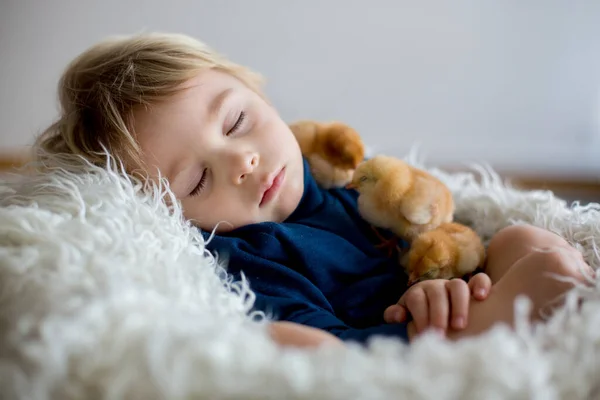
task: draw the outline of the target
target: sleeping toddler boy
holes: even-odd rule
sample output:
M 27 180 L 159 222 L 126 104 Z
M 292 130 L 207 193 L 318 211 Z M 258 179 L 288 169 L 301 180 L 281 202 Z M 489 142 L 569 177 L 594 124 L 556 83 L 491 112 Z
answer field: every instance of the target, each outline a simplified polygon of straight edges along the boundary
M 256 296 L 255 308 L 273 319 L 271 334 L 276 341 L 284 345 L 311 346 L 350 340 L 364 343 L 376 335 L 391 336 L 408 342 L 425 331 L 434 330 L 451 339 L 478 334 L 501 322 L 512 326 L 514 300 L 520 293 L 531 297 L 534 307 L 531 319 L 541 319 L 540 310 L 573 285 L 548 277 L 547 272 L 583 279 L 573 259 L 582 256 L 559 236 L 532 226 L 511 226 L 497 233 L 489 245 L 486 273 L 475 275 L 468 283 L 462 280 L 429 280 L 407 287 L 407 278 L 395 259 L 375 247 L 379 239 L 357 212 L 357 192 L 345 188 L 325 190 L 317 185 L 291 131 L 261 90 L 261 80 L 254 72 L 227 59 L 199 41 L 187 36 L 172 34 L 146 34 L 108 39 L 89 48 L 70 63 L 59 83 L 61 115 L 38 139 L 38 146 L 46 151 L 81 155 L 96 165 L 105 165 L 104 148 L 125 165 L 129 174 L 157 179 L 166 177 L 186 216 L 206 234 L 216 233 L 206 246 L 228 258 L 228 272 L 238 279 L 244 274 Z M 535 248 L 561 247 L 561 252 L 539 252 Z

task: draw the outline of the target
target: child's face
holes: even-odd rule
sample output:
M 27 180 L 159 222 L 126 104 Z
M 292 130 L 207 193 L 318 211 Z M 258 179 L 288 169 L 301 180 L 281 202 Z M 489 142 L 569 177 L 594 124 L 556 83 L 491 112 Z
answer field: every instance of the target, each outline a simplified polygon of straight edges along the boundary
M 157 178 L 156 169 L 169 180 L 171 188 L 182 204 L 185 216 L 204 230 L 212 230 L 220 221 L 216 231 L 221 232 L 253 223 L 269 221 L 281 222 L 295 210 L 303 194 L 303 163 L 299 145 L 286 123 L 282 121 L 275 109 L 254 92 L 232 76 L 215 70 L 206 70 L 186 84 L 187 89 L 164 102 L 134 113 L 135 129 L 143 154 L 143 159 L 151 169 L 150 174 Z

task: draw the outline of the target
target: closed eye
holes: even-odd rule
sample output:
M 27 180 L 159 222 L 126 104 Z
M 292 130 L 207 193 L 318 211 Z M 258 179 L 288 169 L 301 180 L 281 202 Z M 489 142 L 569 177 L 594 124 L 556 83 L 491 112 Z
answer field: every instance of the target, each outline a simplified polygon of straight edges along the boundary
M 239 131 L 245 121 L 246 117 L 246 113 L 243 111 L 241 111 L 235 123 L 232 127 L 226 134 L 226 136 L 229 136 L 234 134 Z
M 206 175 L 207 169 L 204 169 L 200 178 L 197 184 L 194 188 L 190 193 L 189 196 L 196 196 L 200 194 L 204 189 L 206 185 Z

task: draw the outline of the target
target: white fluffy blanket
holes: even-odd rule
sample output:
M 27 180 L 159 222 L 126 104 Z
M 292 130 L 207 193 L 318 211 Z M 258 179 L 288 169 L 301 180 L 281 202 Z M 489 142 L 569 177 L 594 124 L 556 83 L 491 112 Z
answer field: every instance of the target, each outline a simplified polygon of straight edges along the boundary
M 251 322 L 247 314 L 254 299 L 246 284 L 229 282 L 221 264 L 205 250 L 202 237 L 182 219 L 179 207 L 167 207 L 160 197 L 169 190 L 158 188 L 145 195 L 140 184 L 122 178 L 119 174 L 89 167 L 86 173 L 76 175 L 60 170 L 0 182 L 0 386 L 3 398 L 36 399 L 287 399 L 393 399 L 579 399 L 600 397 L 600 290 L 574 289 L 565 307 L 545 325 L 530 326 L 520 317 L 515 333 L 501 326 L 480 337 L 453 343 L 428 335 L 408 346 L 393 340 L 375 339 L 368 348 L 354 347 L 308 351 L 278 348 L 269 340 L 264 323 Z M 600 243 L 600 206 L 568 206 L 548 192 L 520 192 L 504 185 L 492 172 L 450 175 L 431 169 L 451 187 L 458 203 L 457 218 L 472 223 L 485 238 L 506 225 L 523 221 L 552 229 L 580 247 L 589 263 L 596 268 L 600 260 L 595 250 Z M 579 297 L 588 299 L 579 311 L 574 305 Z M 517 310 L 528 306 L 517 301 Z

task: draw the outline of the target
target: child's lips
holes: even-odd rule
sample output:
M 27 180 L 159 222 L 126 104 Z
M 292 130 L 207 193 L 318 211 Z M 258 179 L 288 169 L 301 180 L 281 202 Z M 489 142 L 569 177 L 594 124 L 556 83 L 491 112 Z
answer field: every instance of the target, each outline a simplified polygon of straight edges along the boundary
M 285 167 L 283 167 L 277 174 L 274 178 L 270 180 L 265 189 L 262 196 L 259 206 L 266 204 L 275 197 L 282 185 L 285 177 Z

